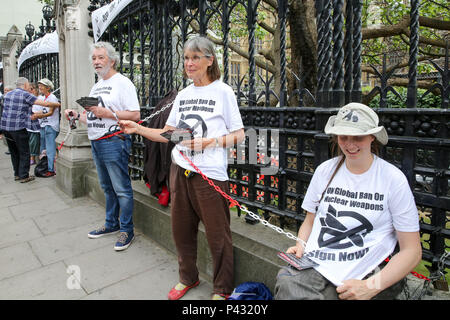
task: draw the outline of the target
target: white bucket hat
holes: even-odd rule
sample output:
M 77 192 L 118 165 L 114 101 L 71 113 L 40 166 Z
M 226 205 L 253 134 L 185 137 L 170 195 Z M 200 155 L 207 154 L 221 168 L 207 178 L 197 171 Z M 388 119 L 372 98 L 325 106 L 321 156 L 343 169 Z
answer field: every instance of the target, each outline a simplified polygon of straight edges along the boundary
M 54 89 L 54 85 L 53 84 L 49 79 L 45 78 L 44 78 L 40 80 L 39 79 L 38 84 L 42 84 L 46 86 L 52 90 Z
M 354 103 L 354 102 L 346 105 L 339 109 L 337 115 L 331 116 L 328 121 L 325 127 L 325 133 L 335 135 L 347 135 L 351 136 L 372 135 L 382 144 L 386 145 L 388 141 L 388 136 L 384 126 L 378 126 L 379 122 L 378 115 L 372 109 L 365 105 L 360 103 Z

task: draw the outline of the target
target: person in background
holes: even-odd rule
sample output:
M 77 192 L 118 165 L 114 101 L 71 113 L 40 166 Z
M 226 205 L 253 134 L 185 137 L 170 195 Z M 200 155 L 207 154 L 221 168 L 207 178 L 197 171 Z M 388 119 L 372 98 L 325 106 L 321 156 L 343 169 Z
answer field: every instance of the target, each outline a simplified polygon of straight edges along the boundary
M 168 300 L 178 300 L 190 289 L 199 284 L 199 273 L 196 265 L 197 255 L 197 237 L 199 222 L 203 223 L 213 262 L 213 300 L 225 300 L 234 289 L 233 252 L 228 201 L 204 180 L 180 153 L 181 152 L 225 193 L 229 194 L 229 187 L 227 169 L 227 148 L 241 142 L 245 137 L 243 125 L 236 98 L 232 88 L 220 80 L 220 72 L 213 43 L 205 37 L 198 36 L 186 41 L 184 48 L 184 77 L 190 79 L 194 82 L 178 93 L 164 128 L 160 129 L 144 127 L 130 121 L 119 122 L 125 133 L 137 133 L 150 140 L 161 142 L 169 142 L 161 133 L 177 129 L 191 129 L 194 136 L 192 140 L 183 141 L 172 150 L 172 162 L 170 173 L 172 231 L 178 253 L 179 273 L 179 282 L 169 291 Z
M 40 133 L 43 137 L 41 140 L 41 148 L 40 146 L 41 153 L 45 148 L 48 162 L 48 171 L 43 177 L 51 177 L 56 175 L 54 166 L 56 154 L 56 142 L 55 140 L 59 133 L 60 129 L 60 108 L 51 108 L 43 107 L 41 112 L 33 113 L 32 120 L 39 119 L 40 126 L 41 128 Z M 53 84 L 48 78 L 44 78 L 38 81 L 39 90 L 43 96 L 43 100 L 55 103 L 58 103 L 58 99 L 51 91 L 55 89 Z
M 351 103 L 342 107 L 336 115 L 330 117 L 325 128 L 325 133 L 332 135 L 333 150 L 337 151 L 337 156 L 320 164 L 315 170 L 301 207 L 307 212 L 306 217 L 299 230 L 297 244 L 286 251 L 300 257 L 305 256 L 318 263 L 315 267 L 299 271 L 290 267 L 282 268 L 278 274 L 275 289 L 275 299 L 342 299 L 346 300 L 363 299 L 394 299 L 401 291 L 403 279 L 420 261 L 422 256 L 419 232 L 419 217 L 413 195 L 405 175 L 395 166 L 382 159 L 378 155 L 379 149 L 389 141 L 385 128 L 379 125 L 378 115 L 370 108 L 360 103 Z
M 14 89 L 14 87 L 10 86 L 5 86 L 4 88 L 4 92 L 0 97 L 0 122 L 1 120 L 2 113 L 3 111 L 4 103 L 4 99 L 6 94 Z M 1 129 L 0 130 L 0 139 L 3 138 L 3 133 Z M 6 154 L 10 154 L 10 152 L 6 152 Z
M 31 115 L 27 120 L 27 129 L 29 136 L 30 158 L 30 165 L 34 165 L 37 161 L 37 157 L 39 156 L 40 152 L 40 127 L 38 119 L 32 120 Z M 30 83 L 30 93 L 36 96 L 39 96 L 39 89 L 37 83 Z M 43 107 L 38 105 L 32 105 L 32 115 L 37 112 L 41 112 Z
M 0 124 L 0 129 L 4 131 L 11 157 L 14 173 L 14 179 L 24 183 L 34 180 L 34 176 L 29 176 L 30 164 L 30 154 L 28 134 L 26 127 L 27 120 L 31 115 L 31 109 L 34 104 L 50 108 L 60 108 L 60 103 L 46 101 L 38 99 L 29 92 L 30 85 L 27 78 L 21 77 L 16 80 L 16 88 L 5 95 L 4 107 Z
M 92 65 L 99 77 L 99 81 L 92 88 L 89 96 L 101 98 L 105 105 L 88 106 L 88 111 L 81 114 L 75 110 L 65 109 L 65 115 L 68 120 L 71 115 L 87 125 L 88 137 L 91 141 L 93 158 L 96 166 L 100 184 L 104 192 L 106 200 L 106 215 L 105 224 L 101 227 L 88 233 L 88 237 L 94 239 L 110 234 L 121 232 L 114 248 L 117 252 L 127 249 L 134 238 L 133 212 L 134 202 L 130 176 L 128 170 L 128 163 L 131 146 L 131 136 L 124 134 L 113 134 L 119 130 L 118 120 L 126 119 L 138 121 L 140 117 L 140 107 L 135 86 L 128 78 L 118 72 L 119 56 L 112 45 L 107 42 L 96 42 L 91 49 L 91 58 Z

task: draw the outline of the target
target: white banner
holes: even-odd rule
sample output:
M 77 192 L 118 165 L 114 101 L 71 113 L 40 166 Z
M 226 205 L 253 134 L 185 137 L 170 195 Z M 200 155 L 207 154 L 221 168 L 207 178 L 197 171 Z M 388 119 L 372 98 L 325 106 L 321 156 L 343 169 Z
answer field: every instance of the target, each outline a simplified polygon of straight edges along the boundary
M 26 60 L 32 57 L 42 54 L 55 53 L 59 53 L 59 39 L 58 35 L 56 31 L 47 34 L 43 37 L 36 40 L 26 46 L 19 57 L 18 62 L 18 71 L 22 63 Z
M 92 18 L 92 22 L 94 38 L 94 42 L 97 42 L 109 25 L 114 19 L 127 5 L 134 0 L 115 0 L 110 3 L 92 12 L 91 16 Z

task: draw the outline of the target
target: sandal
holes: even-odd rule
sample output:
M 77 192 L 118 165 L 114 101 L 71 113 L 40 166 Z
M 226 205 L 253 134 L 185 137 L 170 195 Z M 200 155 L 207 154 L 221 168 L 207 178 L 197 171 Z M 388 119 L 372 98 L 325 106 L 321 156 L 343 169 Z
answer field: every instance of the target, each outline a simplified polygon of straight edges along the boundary
M 35 180 L 35 177 L 33 176 L 27 176 L 29 177 L 20 180 L 20 183 L 25 183 Z
M 177 300 L 184 296 L 188 290 L 195 287 L 199 285 L 199 281 L 198 281 L 193 284 L 194 285 L 187 286 L 181 283 L 179 283 L 174 287 L 171 289 L 168 295 L 168 299 L 171 300 Z

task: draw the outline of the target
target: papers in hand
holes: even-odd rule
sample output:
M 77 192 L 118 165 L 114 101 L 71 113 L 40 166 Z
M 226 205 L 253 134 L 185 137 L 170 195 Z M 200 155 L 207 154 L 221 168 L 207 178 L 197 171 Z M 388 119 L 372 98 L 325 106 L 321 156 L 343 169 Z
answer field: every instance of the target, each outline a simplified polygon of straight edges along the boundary
M 301 258 L 297 258 L 295 254 L 286 253 L 282 252 L 277 253 L 278 257 L 285 261 L 295 268 L 299 270 L 303 270 L 306 269 L 311 268 L 318 265 L 319 264 L 315 262 L 309 258 L 303 255 Z
M 99 103 L 99 102 L 97 97 L 82 97 L 79 99 L 75 101 L 82 106 L 85 110 L 89 111 L 89 107 L 93 106 L 97 106 Z

